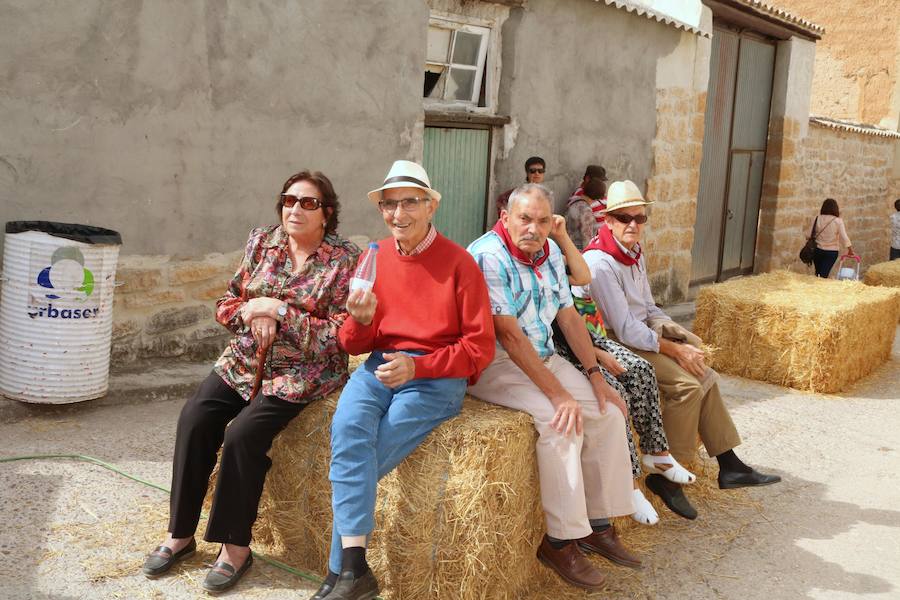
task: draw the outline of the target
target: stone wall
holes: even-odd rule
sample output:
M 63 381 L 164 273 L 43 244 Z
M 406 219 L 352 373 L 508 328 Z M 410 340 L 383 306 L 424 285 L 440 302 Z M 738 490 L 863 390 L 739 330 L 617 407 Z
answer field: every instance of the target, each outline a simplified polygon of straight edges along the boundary
M 215 301 L 224 294 L 227 284 L 239 265 L 243 252 L 240 250 L 225 254 L 211 254 L 198 259 L 186 260 L 165 256 L 122 256 L 119 261 L 116 276 L 117 285 L 113 308 L 112 365 L 122 365 L 142 359 L 158 357 L 182 357 L 198 360 L 213 358 L 221 352 L 230 335 L 228 331 L 215 322 Z
M 647 197 L 655 202 L 650 211 L 651 219 L 647 230 L 645 243 L 648 259 L 648 272 L 656 301 L 662 303 L 678 302 L 686 297 L 691 275 L 692 262 L 691 258 L 704 130 L 704 117 L 707 93 L 683 88 L 669 88 L 657 91 L 657 133 L 652 145 L 653 161 L 652 175 L 647 182 Z
M 757 252 L 756 271 L 761 272 L 782 268 L 803 272 L 811 270 L 800 262 L 797 255 L 825 198 L 831 197 L 837 200 L 855 252 L 861 256 L 863 267 L 887 260 L 889 244 L 889 217 L 893 210 L 893 202 L 900 193 L 892 165 L 895 150 L 900 143 L 898 139 L 835 129 L 810 121 L 806 137 L 801 137 L 800 122 L 786 118 L 782 123 L 774 124 L 770 134 Z
M 897 71 L 900 66 L 900 37 L 896 34 L 900 26 L 900 4 L 895 0 L 856 0 L 852 2 L 830 2 L 819 0 L 778 0 L 778 6 L 824 27 L 827 32 L 817 44 L 812 95 L 811 114 L 869 123 L 896 130 L 900 111 L 900 99 Z

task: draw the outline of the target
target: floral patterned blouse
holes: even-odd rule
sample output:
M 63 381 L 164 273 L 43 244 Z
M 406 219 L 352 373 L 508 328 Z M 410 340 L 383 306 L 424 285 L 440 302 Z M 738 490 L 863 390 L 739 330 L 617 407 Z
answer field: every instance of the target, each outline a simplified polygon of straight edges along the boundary
M 337 331 L 347 316 L 345 307 L 349 286 L 360 251 L 354 244 L 334 234 L 327 234 L 315 253 L 310 255 L 298 272 L 292 273 L 293 266 L 287 249 L 288 237 L 281 226 L 269 226 L 251 231 L 242 263 L 223 296 L 217 303 L 216 320 L 236 335 L 214 365 L 214 371 L 248 402 L 255 378 L 257 344 L 248 325 L 243 322 L 240 310 L 247 300 L 258 297 L 278 298 L 288 303 L 288 311 L 281 324 L 270 352 L 261 390 L 262 394 L 297 403 L 307 403 L 342 386 L 348 377 L 348 355 L 338 346 Z

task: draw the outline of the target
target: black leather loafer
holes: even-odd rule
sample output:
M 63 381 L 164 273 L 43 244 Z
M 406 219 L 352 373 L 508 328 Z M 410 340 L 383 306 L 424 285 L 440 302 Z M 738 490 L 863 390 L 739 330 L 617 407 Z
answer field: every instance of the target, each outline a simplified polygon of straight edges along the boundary
M 186 546 L 176 553 L 173 553 L 171 549 L 165 546 L 158 546 L 148 555 L 143 564 L 142 569 L 143 574 L 149 578 L 155 578 L 167 572 L 179 561 L 191 557 L 196 551 L 196 542 L 193 538 Z
M 661 498 L 665 505 L 674 513 L 686 519 L 693 520 L 697 518 L 698 514 L 696 510 L 690 503 L 685 495 L 680 485 L 670 482 L 661 475 L 655 474 L 648 474 L 645 479 L 645 483 L 648 489 Z
M 309 600 L 322 600 L 328 596 L 334 588 L 334 586 L 330 584 L 325 580 L 315 594 Z
M 352 571 L 346 571 L 342 572 L 334 588 L 328 596 L 329 600 L 371 600 L 375 598 L 379 595 L 379 587 L 376 579 L 370 569 L 363 575 L 358 578 L 354 578 Z
M 726 471 L 720 470 L 718 476 L 718 484 L 720 489 L 731 489 L 743 487 L 760 486 L 770 485 L 781 481 L 781 477 L 777 475 L 769 475 L 761 473 L 753 469 L 749 473 Z
M 252 564 L 253 560 L 252 551 L 247 557 L 242 566 L 236 572 L 233 566 L 223 561 L 218 561 L 213 564 L 202 585 L 203 589 L 212 594 L 223 592 L 234 587 Z

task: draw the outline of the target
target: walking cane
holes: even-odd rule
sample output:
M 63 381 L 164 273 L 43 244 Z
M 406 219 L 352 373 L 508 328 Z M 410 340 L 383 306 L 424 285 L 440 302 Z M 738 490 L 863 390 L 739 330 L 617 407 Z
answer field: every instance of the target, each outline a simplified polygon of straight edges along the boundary
M 270 349 L 272 345 L 271 342 L 268 346 L 260 346 L 257 352 L 256 357 L 257 361 L 256 372 L 250 398 L 251 402 L 255 398 L 261 388 L 261 386 Z

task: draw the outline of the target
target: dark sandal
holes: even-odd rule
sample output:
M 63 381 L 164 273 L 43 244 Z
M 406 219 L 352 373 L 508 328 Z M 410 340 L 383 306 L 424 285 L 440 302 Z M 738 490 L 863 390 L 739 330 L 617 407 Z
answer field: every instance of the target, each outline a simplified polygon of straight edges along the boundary
M 252 551 L 247 557 L 242 566 L 236 572 L 233 566 L 223 561 L 217 561 L 211 567 L 202 585 L 203 589 L 211 593 L 220 593 L 234 587 L 251 565 L 253 561 Z M 219 572 L 218 570 L 224 571 L 225 573 Z
M 142 567 L 142 571 L 145 576 L 149 578 L 155 578 L 167 572 L 179 561 L 191 557 L 196 551 L 196 540 L 192 539 L 189 544 L 176 553 L 173 553 L 169 547 L 160 545 L 153 550 L 147 557 Z

